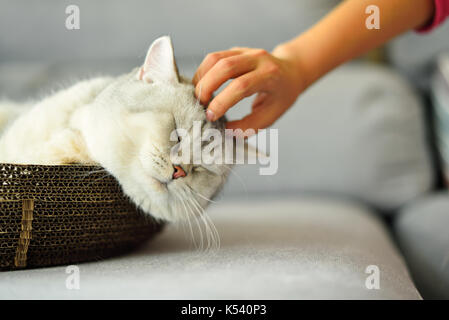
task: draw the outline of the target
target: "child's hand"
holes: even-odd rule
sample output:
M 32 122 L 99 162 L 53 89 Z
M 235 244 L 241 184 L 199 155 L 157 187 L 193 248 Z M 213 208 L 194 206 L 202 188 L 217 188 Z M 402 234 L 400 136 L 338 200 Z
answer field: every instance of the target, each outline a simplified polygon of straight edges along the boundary
M 289 59 L 281 53 L 282 49 L 280 47 L 271 54 L 262 49 L 242 48 L 235 48 L 225 51 L 215 52 L 207 55 L 199 67 L 193 79 L 193 83 L 196 87 L 195 92 L 202 103 L 206 103 L 211 99 L 213 92 L 229 79 L 235 79 L 210 102 L 206 114 L 208 120 L 213 121 L 224 115 L 227 110 L 243 99 L 257 93 L 256 97 L 252 105 L 252 112 L 241 120 L 229 122 L 227 128 L 245 130 L 251 128 L 256 130 L 268 127 L 273 123 L 293 104 L 297 97 L 306 87 L 305 77 L 300 73 L 301 69 L 293 59 Z
M 244 98 L 258 93 L 253 103 L 252 112 L 242 119 L 228 123 L 228 128 L 245 130 L 249 128 L 258 129 L 265 128 L 277 120 L 294 102 L 299 94 L 325 74 L 341 64 L 362 54 L 384 43 L 396 35 L 411 29 L 428 25 L 434 16 L 438 16 L 441 21 L 448 13 L 444 11 L 443 0 L 415 0 L 411 6 L 409 0 L 377 0 L 376 4 L 381 14 L 382 28 L 373 30 L 366 27 L 366 9 L 372 4 L 372 0 L 345 0 L 315 25 L 299 36 L 277 47 L 272 54 L 260 49 L 236 48 L 207 55 L 195 74 L 193 81 L 196 86 L 196 94 L 203 103 L 207 103 L 215 90 L 229 79 L 234 79 L 227 87 L 210 102 L 207 112 L 208 120 L 215 120 L 222 116 L 227 110 Z

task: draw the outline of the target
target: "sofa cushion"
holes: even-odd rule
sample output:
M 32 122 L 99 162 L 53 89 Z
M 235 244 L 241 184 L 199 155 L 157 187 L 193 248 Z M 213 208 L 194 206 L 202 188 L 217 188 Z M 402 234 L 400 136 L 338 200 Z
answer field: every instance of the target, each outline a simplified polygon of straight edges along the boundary
M 396 235 L 399 241 L 400 246 L 404 254 L 420 291 L 425 298 L 438 299 L 449 299 L 449 234 L 447 229 L 449 225 L 449 195 L 446 191 L 441 193 L 430 195 L 417 200 L 409 205 L 401 211 L 394 224 Z
M 67 290 L 66 285 L 66 266 L 41 269 L 0 273 L 0 299 L 47 299 L 51 298 L 64 299 L 230 299 L 420 299 L 403 262 L 383 225 L 369 210 L 354 204 L 323 198 L 269 198 L 265 197 L 239 201 L 223 201 L 213 205 L 208 212 L 221 236 L 221 250 L 212 253 L 200 252 L 194 248 L 189 240 L 189 230 L 171 224 L 162 234 L 134 253 L 98 262 L 79 264 L 80 290 Z M 374 289 L 370 278 L 378 267 L 379 289 Z

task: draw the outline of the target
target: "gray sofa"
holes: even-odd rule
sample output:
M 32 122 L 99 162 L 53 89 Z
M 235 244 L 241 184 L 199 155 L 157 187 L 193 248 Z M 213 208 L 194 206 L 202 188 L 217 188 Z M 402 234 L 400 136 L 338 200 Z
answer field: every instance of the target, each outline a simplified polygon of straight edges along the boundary
M 449 193 L 435 190 L 438 173 L 425 119 L 426 105 L 415 85 L 426 88 L 426 64 L 440 50 L 449 49 L 447 43 L 421 53 L 419 57 L 409 49 L 410 43 L 422 41 L 407 34 L 389 47 L 392 65 L 387 67 L 363 62 L 356 62 L 343 66 L 322 79 L 301 96 L 289 112 L 273 126 L 279 129 L 279 172 L 273 176 L 259 176 L 256 166 L 237 166 L 224 190 L 208 211 L 221 236 L 221 250 L 212 254 L 197 252 L 185 230 L 170 225 L 161 235 L 130 254 L 97 262 L 80 264 L 80 290 L 69 290 L 66 286 L 66 266 L 0 273 L 0 299 L 105 298 L 142 299 L 223 299 L 412 299 L 449 297 L 449 239 L 445 230 L 449 219 Z M 206 53 L 237 45 L 271 48 L 299 33 L 321 17 L 339 1 L 330 0 L 296 1 L 292 0 L 270 1 L 170 1 L 58 1 L 25 2 L 2 0 L 0 14 L 0 30 L 9 30 L 0 34 L 0 94 L 20 100 L 32 99 L 86 76 L 100 74 L 121 74 L 140 64 L 148 45 L 158 36 L 168 33 L 172 36 L 181 73 L 190 77 Z M 81 30 L 65 30 L 65 6 L 77 3 L 81 13 Z M 228 113 L 231 119 L 249 112 L 250 101 L 244 101 Z M 424 41 L 447 39 L 447 27 Z M 378 274 L 378 286 L 369 285 Z

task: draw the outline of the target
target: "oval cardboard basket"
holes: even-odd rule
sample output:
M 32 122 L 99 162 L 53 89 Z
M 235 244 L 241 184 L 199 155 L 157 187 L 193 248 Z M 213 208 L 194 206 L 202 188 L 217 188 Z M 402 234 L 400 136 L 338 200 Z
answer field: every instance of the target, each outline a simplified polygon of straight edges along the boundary
M 0 270 L 8 270 L 77 263 L 96 260 L 125 252 L 150 238 L 162 229 L 163 224 L 138 210 L 125 196 L 116 180 L 101 167 L 77 165 L 63 165 L 57 166 L 0 164 Z

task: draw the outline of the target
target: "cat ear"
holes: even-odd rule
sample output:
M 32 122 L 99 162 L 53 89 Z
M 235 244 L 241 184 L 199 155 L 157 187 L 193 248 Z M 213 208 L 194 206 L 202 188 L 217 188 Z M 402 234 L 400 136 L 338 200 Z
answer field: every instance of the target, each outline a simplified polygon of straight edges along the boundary
M 169 36 L 164 36 L 155 40 L 151 45 L 147 53 L 144 64 L 139 70 L 137 76 L 139 80 L 142 80 L 148 83 L 157 82 L 178 83 L 179 79 L 175 60 L 173 47 Z

